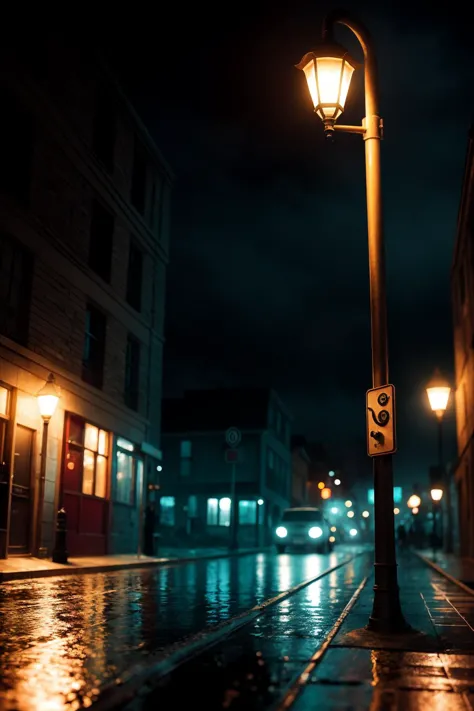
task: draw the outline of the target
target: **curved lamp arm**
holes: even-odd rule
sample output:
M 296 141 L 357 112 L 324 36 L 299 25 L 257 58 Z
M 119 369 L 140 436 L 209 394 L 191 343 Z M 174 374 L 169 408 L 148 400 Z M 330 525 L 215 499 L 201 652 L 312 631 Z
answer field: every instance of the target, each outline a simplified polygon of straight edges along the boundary
M 349 28 L 357 38 L 362 48 L 364 56 L 365 107 L 366 117 L 366 129 L 371 130 L 375 130 L 380 135 L 381 124 L 380 119 L 376 57 L 371 36 L 369 32 L 363 24 L 356 20 L 349 14 L 342 10 L 334 10 L 325 17 L 322 28 L 322 36 L 324 41 L 333 41 L 334 24 L 342 24 Z M 370 117 L 377 117 L 376 121 Z

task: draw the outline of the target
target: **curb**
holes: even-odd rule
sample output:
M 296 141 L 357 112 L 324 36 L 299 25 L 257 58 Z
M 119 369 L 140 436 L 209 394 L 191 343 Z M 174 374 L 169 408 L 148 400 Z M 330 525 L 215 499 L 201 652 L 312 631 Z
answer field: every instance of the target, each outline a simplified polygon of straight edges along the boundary
M 464 591 L 468 593 L 472 596 L 474 596 L 474 590 L 469 587 L 461 581 L 456 578 L 450 574 L 431 560 L 420 553 L 414 550 L 415 555 L 416 555 L 426 564 L 434 569 L 438 573 L 443 576 L 451 582 L 459 587 Z
M 140 569 L 178 565 L 186 563 L 234 557 L 240 557 L 257 553 L 266 552 L 267 548 L 257 548 L 231 552 L 211 554 L 199 556 L 176 558 L 166 558 L 149 561 L 140 561 L 124 563 L 107 564 L 95 566 L 85 566 L 67 567 L 59 569 L 43 569 L 28 571 L 14 571 L 0 572 L 0 584 L 6 582 L 38 578 L 88 574 L 93 573 L 100 573 L 131 569 Z

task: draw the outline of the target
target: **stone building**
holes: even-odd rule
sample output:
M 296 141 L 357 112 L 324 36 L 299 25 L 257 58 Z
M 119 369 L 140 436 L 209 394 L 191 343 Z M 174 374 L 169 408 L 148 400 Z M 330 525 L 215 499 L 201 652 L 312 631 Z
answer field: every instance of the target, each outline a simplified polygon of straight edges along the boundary
M 163 400 L 162 446 L 163 452 L 163 468 L 160 479 L 160 533 L 164 542 L 178 541 L 199 544 L 224 544 L 229 543 L 234 504 L 236 515 L 236 536 L 239 546 L 251 546 L 270 541 L 273 527 L 277 525 L 283 510 L 291 505 L 292 460 L 290 439 L 292 417 L 276 393 L 266 388 L 223 389 L 186 391 L 183 398 Z M 230 457 L 225 437 L 227 428 L 238 427 L 241 437 L 236 458 Z
M 170 170 L 147 131 L 107 67 L 89 51 L 47 43 L 29 52 L 23 47 L 0 49 L 0 78 L 2 101 L 0 140 L 0 458 L 0 557 L 15 554 L 51 555 L 57 510 L 63 506 L 67 512 L 69 553 L 74 556 L 137 551 L 148 481 L 153 482 L 160 458 L 160 433 L 164 300 L 169 228 Z M 46 447 L 42 442 L 43 425 L 36 396 L 51 373 L 62 394 L 47 431 Z
M 454 469 L 454 478 L 459 508 L 459 523 L 460 551 L 463 556 L 474 557 L 474 128 L 470 129 L 464 178 L 461 197 L 451 278 L 451 287 L 453 311 L 455 367 L 455 399 L 458 457 Z

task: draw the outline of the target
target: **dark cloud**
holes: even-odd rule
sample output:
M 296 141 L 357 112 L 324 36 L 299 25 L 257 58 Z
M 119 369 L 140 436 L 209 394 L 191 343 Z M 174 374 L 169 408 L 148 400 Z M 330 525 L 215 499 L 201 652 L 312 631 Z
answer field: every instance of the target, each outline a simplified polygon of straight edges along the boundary
M 314 439 L 326 440 L 340 451 L 365 438 L 364 392 L 370 385 L 370 338 L 363 142 L 358 136 L 339 135 L 334 146 L 326 145 L 319 122 L 312 112 L 303 77 L 293 66 L 317 39 L 325 7 L 312 4 L 262 3 L 235 6 L 228 20 L 216 17 L 210 7 L 191 8 L 185 19 L 171 14 L 132 50 L 117 42 L 123 77 L 160 146 L 177 173 L 173 204 L 171 262 L 168 279 L 165 390 L 171 394 L 192 386 L 268 384 L 276 388 L 295 415 L 295 427 Z M 383 186 L 388 284 L 391 373 L 397 387 L 400 450 L 395 464 L 399 481 L 421 481 L 435 456 L 435 429 L 423 396 L 423 386 L 436 364 L 452 373 L 449 275 L 469 123 L 472 117 L 473 51 L 466 30 L 454 16 L 422 3 L 368 3 L 355 9 L 372 31 L 378 52 L 385 135 L 383 146 Z M 363 115 L 362 75 L 354 77 L 343 121 L 359 123 Z M 347 29 L 341 28 L 337 36 L 359 58 L 361 53 Z M 453 449 L 453 417 L 447 426 Z

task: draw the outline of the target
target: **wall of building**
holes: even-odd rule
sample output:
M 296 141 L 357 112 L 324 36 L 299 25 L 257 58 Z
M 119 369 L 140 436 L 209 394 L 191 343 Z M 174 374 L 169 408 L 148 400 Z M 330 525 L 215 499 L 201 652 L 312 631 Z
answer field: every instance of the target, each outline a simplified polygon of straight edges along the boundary
M 452 291 L 455 371 L 455 401 L 458 459 L 454 472 L 456 496 L 452 498 L 458 502 L 459 530 L 460 553 L 465 556 L 474 556 L 474 448 L 473 444 L 474 428 L 474 180 L 473 137 L 471 129 L 458 224 L 458 228 L 452 272 Z
M 12 420 L 35 430 L 33 518 L 37 508 L 43 521 L 42 539 L 31 544 L 51 552 L 57 505 L 61 503 L 62 462 L 65 413 L 71 412 L 115 435 L 109 449 L 107 497 L 108 504 L 107 547 L 114 552 L 137 549 L 139 516 L 138 493 L 132 505 L 114 504 L 116 465 L 116 435 L 133 442 L 136 453 L 146 449 L 153 460 L 159 456 L 165 276 L 167 260 L 171 174 L 136 115 L 106 70 L 92 61 L 83 63 L 74 52 L 34 75 L 14 56 L 9 65 L 11 73 L 1 78 L 3 90 L 30 116 L 35 130 L 27 200 L 20 202 L 17 195 L 0 192 L 0 229 L 34 257 L 27 339 L 22 344 L 0 335 L 0 380 L 18 390 L 16 413 L 12 412 Z M 102 388 L 94 387 L 83 381 L 83 361 L 87 303 L 91 303 L 107 316 Z M 104 281 L 89 265 L 92 201 L 97 198 L 114 217 L 110 281 Z M 112 94 L 117 120 L 112 170 L 107 170 L 93 152 L 92 137 L 97 95 L 103 85 Z M 37 501 L 40 464 L 42 424 L 34 397 L 51 371 L 63 391 L 59 406 L 50 423 L 44 504 Z M 127 341 L 130 334 L 140 343 L 138 407 L 126 406 L 125 380 Z M 141 307 L 139 312 L 127 303 L 129 252 L 132 239 L 143 255 Z M 147 176 L 145 205 L 142 215 L 131 205 L 130 194 L 135 146 L 145 155 Z

